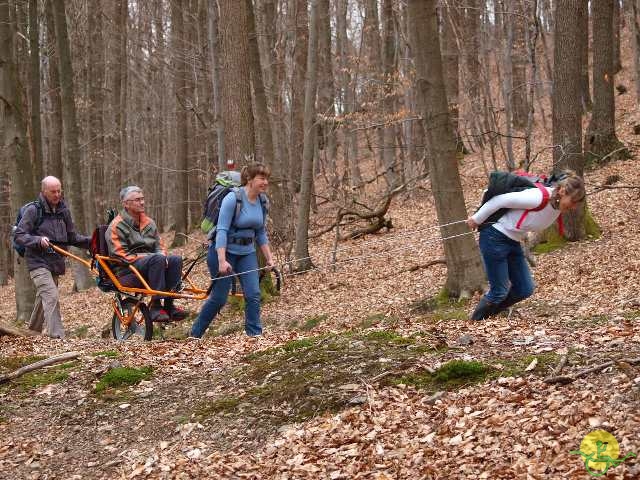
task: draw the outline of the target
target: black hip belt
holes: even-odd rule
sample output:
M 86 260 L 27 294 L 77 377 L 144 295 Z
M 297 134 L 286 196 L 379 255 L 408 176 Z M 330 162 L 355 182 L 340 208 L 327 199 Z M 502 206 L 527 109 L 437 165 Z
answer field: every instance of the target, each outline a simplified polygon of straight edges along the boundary
M 239 237 L 235 238 L 229 238 L 228 243 L 236 244 L 241 245 L 249 245 L 253 244 L 254 240 L 254 238 L 250 237 Z

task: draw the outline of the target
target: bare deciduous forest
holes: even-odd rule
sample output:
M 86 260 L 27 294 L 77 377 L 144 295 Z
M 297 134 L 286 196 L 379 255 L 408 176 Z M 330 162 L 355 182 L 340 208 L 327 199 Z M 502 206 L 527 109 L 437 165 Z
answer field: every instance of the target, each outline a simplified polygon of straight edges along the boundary
M 487 478 L 496 479 L 589 478 L 584 438 L 595 429 L 609 432 L 620 446 L 610 462 L 590 463 L 608 478 L 639 477 L 640 427 L 640 302 L 638 137 L 640 130 L 640 2 L 636 0 L 0 0 L 0 471 L 0 478 L 370 478 Z M 36 293 L 23 260 L 11 246 L 10 232 L 20 207 L 36 198 L 43 176 L 60 177 L 78 231 L 90 235 L 108 208 L 120 208 L 119 190 L 135 184 L 145 189 L 146 207 L 173 252 L 193 260 L 203 248 L 202 205 L 217 172 L 261 162 L 270 167 L 268 233 L 283 280 L 282 290 L 263 293 L 262 313 L 265 335 L 257 341 L 244 336 L 242 301 L 234 297 L 199 342 L 186 338 L 202 301 L 181 301 L 193 314 L 183 322 L 155 325 L 152 341 L 111 339 L 112 295 L 100 291 L 88 269 L 71 259 L 59 286 L 67 339 L 31 335 L 26 329 Z M 476 236 L 463 221 L 477 208 L 490 171 L 522 169 L 547 175 L 568 168 L 584 176 L 588 195 L 576 211 L 563 215 L 564 236 L 554 227 L 525 242 L 537 286 L 534 295 L 505 314 L 478 323 L 467 319 L 487 283 Z M 206 286 L 210 279 L 203 261 L 193 269 L 194 282 Z

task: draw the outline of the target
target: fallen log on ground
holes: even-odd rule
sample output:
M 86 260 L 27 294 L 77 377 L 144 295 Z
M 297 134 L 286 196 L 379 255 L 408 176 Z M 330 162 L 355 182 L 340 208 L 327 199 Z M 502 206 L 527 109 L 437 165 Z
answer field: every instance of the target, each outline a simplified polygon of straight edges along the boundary
M 0 323 L 0 336 L 8 335 L 11 336 L 35 336 L 39 335 L 37 332 L 30 330 L 6 324 L 7 323 Z
M 62 354 L 61 354 L 38 361 L 20 368 L 14 371 L 4 375 L 0 375 L 0 384 L 5 383 L 21 376 L 29 372 L 58 363 L 77 358 L 82 353 L 78 352 L 67 352 Z

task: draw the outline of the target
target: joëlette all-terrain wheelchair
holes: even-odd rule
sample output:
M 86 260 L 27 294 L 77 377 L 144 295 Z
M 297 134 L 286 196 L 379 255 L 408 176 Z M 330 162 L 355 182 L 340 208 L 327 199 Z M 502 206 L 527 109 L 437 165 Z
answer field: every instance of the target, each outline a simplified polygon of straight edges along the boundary
M 126 264 L 137 278 L 141 286 L 133 287 L 122 285 L 112 268 L 116 264 L 125 264 L 120 258 L 109 257 L 105 237 L 107 225 L 100 225 L 94 230 L 90 250 L 90 260 L 84 259 L 56 245 L 51 246 L 58 253 L 81 263 L 92 272 L 101 291 L 113 294 L 111 305 L 113 312 L 111 326 L 112 335 L 117 340 L 127 340 L 137 335 L 148 341 L 153 337 L 154 322 L 151 318 L 149 307 L 152 296 L 171 297 L 176 299 L 197 300 L 205 300 L 209 295 L 216 279 L 210 279 L 207 289 L 197 286 L 190 276 L 196 267 L 205 263 L 207 249 L 205 244 L 193 259 L 185 262 L 179 286 L 172 291 L 158 291 L 151 288 L 146 280 L 133 265 Z M 277 269 L 259 271 L 261 287 L 265 286 L 272 291 L 279 292 L 282 284 L 282 276 Z M 241 286 L 235 273 L 230 296 L 242 297 Z

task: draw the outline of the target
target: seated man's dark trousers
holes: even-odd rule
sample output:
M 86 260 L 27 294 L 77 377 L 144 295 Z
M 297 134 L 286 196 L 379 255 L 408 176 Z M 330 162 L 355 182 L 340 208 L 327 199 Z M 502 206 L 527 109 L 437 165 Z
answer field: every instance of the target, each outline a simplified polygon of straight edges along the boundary
M 133 265 L 145 279 L 150 287 L 154 290 L 161 291 L 170 291 L 175 289 L 179 284 L 181 279 L 182 263 L 182 257 L 173 255 L 165 256 L 161 254 L 150 254 L 133 262 Z M 133 272 L 130 271 L 119 277 L 120 282 L 125 286 L 134 287 L 142 287 L 141 282 Z M 160 296 L 153 296 L 151 302 L 152 316 L 156 316 L 156 310 L 160 309 L 160 300 L 164 297 Z M 165 308 L 170 312 L 173 308 L 173 299 L 166 296 L 165 303 Z

